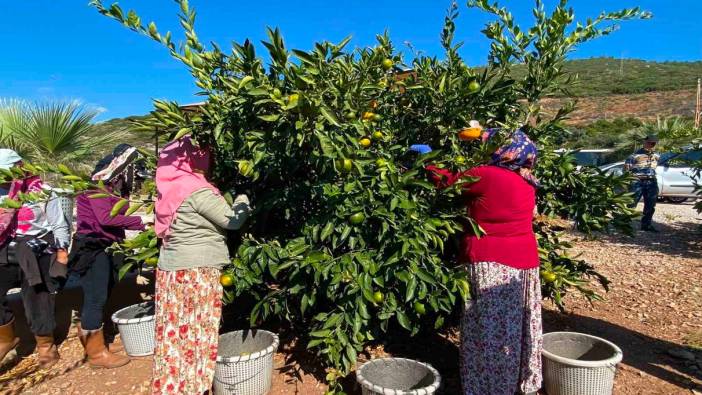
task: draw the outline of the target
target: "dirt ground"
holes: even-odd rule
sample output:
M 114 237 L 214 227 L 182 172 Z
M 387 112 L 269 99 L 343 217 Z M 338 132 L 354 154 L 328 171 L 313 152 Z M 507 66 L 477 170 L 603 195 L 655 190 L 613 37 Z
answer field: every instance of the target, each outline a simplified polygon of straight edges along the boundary
M 573 330 L 607 338 L 620 346 L 624 353 L 624 361 L 619 367 L 615 383 L 614 394 L 702 394 L 702 246 L 701 219 L 689 203 L 681 205 L 660 204 L 655 219 L 661 233 L 655 234 L 638 232 L 634 238 L 623 236 L 602 236 L 595 240 L 583 240 L 582 236 L 574 235 L 576 251 L 612 280 L 610 292 L 604 294 L 605 300 L 591 304 L 577 297 L 567 299 L 567 313 L 560 313 L 553 306 L 545 305 L 544 323 L 546 331 Z M 0 371 L 0 394 L 147 394 L 151 370 L 150 358 L 135 359 L 125 367 L 108 371 L 93 370 L 81 361 L 82 349 L 72 329 L 61 346 L 62 361 L 49 371 L 37 371 L 34 356 L 28 356 Z M 445 395 L 459 392 L 456 345 L 458 340 L 455 328 L 437 334 L 413 339 L 397 338 L 371 351 L 372 356 L 393 355 L 419 359 L 431 363 L 443 374 Z M 271 394 L 323 394 L 326 388 L 320 382 L 324 375 L 314 360 L 290 339 L 283 339 L 283 344 L 274 359 L 276 368 Z M 350 394 L 361 393 L 350 378 L 347 387 Z

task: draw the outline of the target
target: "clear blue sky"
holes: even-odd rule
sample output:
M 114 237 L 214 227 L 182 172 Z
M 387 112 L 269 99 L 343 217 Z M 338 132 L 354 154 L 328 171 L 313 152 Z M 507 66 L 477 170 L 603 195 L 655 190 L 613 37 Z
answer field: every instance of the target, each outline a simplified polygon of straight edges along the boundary
M 114 21 L 100 15 L 83 0 L 5 0 L 0 7 L 3 16 L 0 30 L 3 46 L 0 56 L 0 96 L 34 100 L 77 100 L 103 110 L 100 120 L 146 113 L 151 109 L 151 98 L 163 98 L 185 103 L 199 100 L 194 94 L 197 90 L 186 70 L 155 42 L 131 32 Z M 407 0 L 403 1 L 365 0 L 317 0 L 275 1 L 190 0 L 190 4 L 198 10 L 198 34 L 202 40 L 219 42 L 226 49 L 232 40 L 241 41 L 248 37 L 258 42 L 265 37 L 265 26 L 280 26 L 289 48 L 309 49 L 313 42 L 326 39 L 337 41 L 349 34 L 353 35 L 353 46 L 373 45 L 375 35 L 387 28 L 398 47 L 407 41 L 429 54 L 441 54 L 438 37 L 449 0 Z M 654 13 L 654 20 L 626 22 L 619 32 L 581 47 L 572 57 L 613 56 L 661 61 L 702 59 L 702 35 L 698 26 L 702 10 L 702 2 L 698 0 L 571 0 L 572 4 L 580 18 L 596 16 L 602 9 L 610 10 L 639 5 Z M 480 32 L 487 18 L 477 10 L 468 10 L 462 0 L 457 37 L 465 42 L 463 54 L 470 65 L 485 64 L 488 47 Z M 127 0 L 119 3 L 124 9 L 135 8 L 144 20 L 154 20 L 161 30 L 178 30 L 176 15 L 179 7 L 171 0 Z M 519 21 L 530 21 L 532 1 L 524 0 L 501 0 L 503 4 L 511 8 Z

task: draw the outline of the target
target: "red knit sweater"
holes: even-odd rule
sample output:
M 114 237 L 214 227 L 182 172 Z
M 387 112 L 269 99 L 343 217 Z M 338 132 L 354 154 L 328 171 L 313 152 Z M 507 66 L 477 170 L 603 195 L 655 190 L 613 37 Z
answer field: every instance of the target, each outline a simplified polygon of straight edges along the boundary
M 536 238 L 533 232 L 532 223 L 535 204 L 535 188 L 515 172 L 497 166 L 480 166 L 461 173 L 456 173 L 429 165 L 428 170 L 437 187 L 445 187 L 457 183 L 465 176 L 479 177 L 478 182 L 465 184 L 466 203 L 468 214 L 486 231 L 486 235 L 479 238 L 469 233 L 463 237 L 462 258 L 469 262 L 495 262 L 519 269 L 531 269 L 539 266 L 539 257 Z

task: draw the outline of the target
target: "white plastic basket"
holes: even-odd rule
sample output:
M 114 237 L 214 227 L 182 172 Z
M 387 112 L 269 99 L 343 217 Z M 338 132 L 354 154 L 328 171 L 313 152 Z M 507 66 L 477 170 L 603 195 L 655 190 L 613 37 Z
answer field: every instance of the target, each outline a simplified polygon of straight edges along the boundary
M 428 364 L 404 358 L 380 358 L 364 363 L 357 371 L 357 382 L 362 386 L 362 395 L 431 395 L 437 392 L 441 383 L 441 377 L 438 371 Z
M 117 325 L 124 348 L 127 354 L 134 357 L 153 355 L 155 346 L 155 329 L 154 306 L 153 302 L 147 302 L 139 304 L 132 305 L 115 312 L 112 316 L 112 321 Z
M 543 335 L 543 361 L 544 385 L 548 395 L 608 395 L 612 393 L 616 369 L 616 365 L 622 360 L 623 356 L 621 349 L 614 344 L 604 339 L 590 335 L 572 332 L 552 332 Z
M 270 391 L 272 383 L 273 361 L 273 356 L 279 345 L 279 339 L 276 334 L 262 330 L 249 330 L 245 331 L 237 331 L 226 333 L 220 336 L 219 342 L 214 381 L 214 395 L 263 395 Z

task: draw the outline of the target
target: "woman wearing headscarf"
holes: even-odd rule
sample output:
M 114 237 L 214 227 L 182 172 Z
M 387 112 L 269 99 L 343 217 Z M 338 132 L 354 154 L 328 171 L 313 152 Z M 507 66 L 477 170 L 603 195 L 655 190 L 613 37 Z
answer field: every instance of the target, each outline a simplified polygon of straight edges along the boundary
M 110 215 L 114 205 L 122 198 L 128 198 L 130 190 L 130 166 L 137 156 L 136 148 L 126 145 L 121 145 L 98 163 L 92 174 L 93 181 L 102 181 L 107 191 L 113 193 L 109 196 L 95 198 L 90 196 L 104 191 L 90 191 L 80 194 L 77 198 L 77 228 L 70 255 L 70 270 L 78 275 L 83 293 L 80 322 L 78 330 L 79 338 L 85 350 L 86 358 L 90 366 L 98 368 L 114 368 L 122 366 L 130 362 L 128 357 L 110 352 L 106 346 L 103 330 L 104 307 L 117 280 L 117 270 L 114 257 L 106 250 L 112 243 L 125 241 L 125 230 L 145 230 L 140 216 L 125 216 L 127 206 L 123 207 L 116 215 Z
M 468 263 L 468 271 L 472 297 L 466 304 L 462 319 L 460 358 L 463 395 L 489 394 L 494 395 L 535 394 L 541 386 L 541 358 L 542 340 L 541 297 L 537 243 L 532 226 L 538 182 L 531 172 L 537 158 L 537 148 L 522 130 L 517 130 L 508 135 L 505 143 L 492 154 L 488 164 L 457 173 L 431 166 L 427 168 L 438 187 L 445 187 L 460 182 L 465 177 L 475 177 L 478 181 L 464 184 L 467 212 L 486 233 L 481 237 L 467 232 L 463 238 L 462 260 Z M 489 145 L 497 141 L 500 130 L 491 129 L 483 133 L 483 141 Z
M 156 343 L 154 359 L 152 390 L 153 394 L 201 394 L 211 390 L 217 353 L 223 291 L 219 280 L 221 268 L 229 262 L 225 230 L 239 229 L 248 217 L 250 210 L 248 198 L 244 195 L 237 196 L 231 208 L 217 190 L 207 179 L 210 163 L 210 151 L 196 146 L 188 136 L 167 145 L 160 154 L 156 175 L 157 199 L 155 209 L 156 218 L 155 230 L 162 243 L 156 277 Z
M 59 197 L 37 176 L 30 175 L 15 181 L 10 185 L 7 197 L 14 199 L 21 193 L 44 193 L 49 195 L 49 200 L 25 202 L 16 214 L 16 224 L 12 225 L 16 232 L 14 238 L 17 262 L 6 261 L 0 264 L 0 353 L 0 360 L 18 344 L 12 329 L 14 318 L 4 299 L 8 290 L 16 286 L 21 286 L 21 294 L 28 324 L 35 337 L 38 363 L 41 368 L 49 368 L 59 360 L 59 355 L 53 334 L 56 325 L 55 318 L 55 296 L 61 283 L 66 278 L 67 250 L 70 240 L 70 225 L 62 209 Z M 22 165 L 22 158 L 14 151 L 3 148 L 0 152 L 0 168 L 7 169 Z M 9 243 L 4 246 L 4 256 L 8 258 L 7 250 Z

